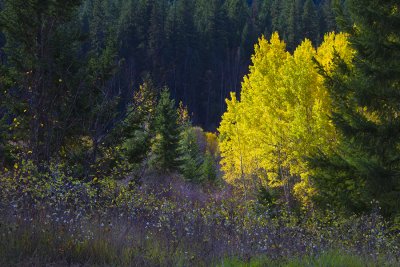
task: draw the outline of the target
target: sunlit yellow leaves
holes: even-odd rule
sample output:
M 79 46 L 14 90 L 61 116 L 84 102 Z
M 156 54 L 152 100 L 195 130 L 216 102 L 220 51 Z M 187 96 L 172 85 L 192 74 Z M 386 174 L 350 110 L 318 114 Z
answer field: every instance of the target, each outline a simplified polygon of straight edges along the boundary
M 348 34 L 341 33 L 339 34 L 329 33 L 324 36 L 324 41 L 317 50 L 316 59 L 323 67 L 326 72 L 330 73 L 333 67 L 333 61 L 335 53 L 343 59 L 345 63 L 349 64 L 353 61 L 355 51 L 350 48 L 350 44 L 348 40 Z
M 219 129 L 220 135 L 221 164 L 227 181 L 239 185 L 246 179 L 248 186 L 262 183 L 272 187 L 282 186 L 288 184 L 289 178 L 297 182 L 294 186 L 294 194 L 306 203 L 314 191 L 308 180 L 308 171 L 305 157 L 318 150 L 324 150 L 335 145 L 336 135 L 335 130 L 329 117 L 331 111 L 330 98 L 324 85 L 324 81 L 318 70 L 315 58 L 326 72 L 331 72 L 334 66 L 332 62 L 336 53 L 349 64 L 355 53 L 350 49 L 346 35 L 330 33 L 325 36 L 323 44 L 316 50 L 308 39 L 299 45 L 293 54 L 287 53 L 284 41 L 280 40 L 278 34 L 274 33 L 269 41 L 262 36 L 255 48 L 249 74 L 244 79 L 239 101 L 233 92 L 227 103 L 227 110 L 223 116 Z

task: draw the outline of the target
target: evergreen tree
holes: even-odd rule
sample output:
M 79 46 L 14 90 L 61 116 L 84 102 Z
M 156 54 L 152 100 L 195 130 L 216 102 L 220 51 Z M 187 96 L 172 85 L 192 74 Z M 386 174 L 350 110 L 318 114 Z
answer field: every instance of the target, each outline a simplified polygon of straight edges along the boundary
M 329 32 L 338 30 L 337 29 L 337 28 L 334 11 L 334 5 L 332 0 L 324 0 L 320 5 L 321 12 L 320 13 L 320 24 L 319 33 Z
M 240 44 L 243 30 L 247 22 L 249 9 L 247 3 L 243 0 L 226 0 L 224 8 L 226 11 L 227 17 L 229 21 L 228 29 L 229 39 L 229 43 L 234 44 Z M 234 29 L 234 31 L 230 30 Z
M 299 36 L 301 32 L 299 29 L 301 26 L 300 20 L 298 14 L 299 10 L 298 9 L 298 1 L 287 1 L 284 5 L 285 9 L 284 10 L 286 15 L 285 16 L 285 25 L 286 25 L 284 29 L 282 29 L 282 33 L 285 35 L 285 39 L 287 42 L 288 49 L 292 51 L 295 47 L 298 42 Z
M 163 71 L 161 70 L 161 66 L 166 66 L 163 63 L 163 52 L 165 45 L 165 17 L 166 7 L 165 0 L 160 1 L 154 1 L 152 4 L 151 14 L 149 23 L 148 42 L 148 58 L 151 63 L 150 69 L 152 74 L 163 79 Z
M 351 34 L 350 40 L 356 52 L 354 67 L 348 67 L 339 58 L 337 62 L 338 68 L 333 74 L 327 73 L 327 85 L 332 100 L 334 113 L 333 120 L 335 126 L 342 136 L 340 144 L 331 154 L 323 154 L 311 161 L 315 169 L 314 180 L 320 192 L 320 203 L 330 203 L 343 210 L 360 212 L 368 210 L 372 207 L 372 200 L 378 201 L 385 215 L 393 215 L 400 211 L 400 116 L 400 31 L 400 15 L 399 4 L 398 0 L 382 1 L 353 0 L 348 2 L 350 18 L 340 15 L 341 27 Z
M 126 117 L 121 126 L 116 130 L 117 134 L 122 135 L 122 145 L 125 154 L 130 164 L 139 164 L 145 159 L 149 152 L 151 143 L 152 133 L 152 129 L 155 111 L 154 107 L 156 103 L 156 95 L 154 86 L 151 80 L 146 80 L 139 88 L 134 95 L 133 103 L 128 108 Z
M 181 164 L 180 166 L 180 170 L 183 176 L 188 180 L 194 182 L 200 182 L 203 177 L 202 168 L 203 161 L 204 161 L 199 148 L 196 134 L 192 126 L 188 112 L 187 108 L 183 106 L 182 102 L 180 102 L 179 109 L 179 123 L 182 130 L 179 145 L 180 143 L 179 150 L 181 155 L 180 160 Z
M 6 111 L 12 115 L 19 124 L 18 131 L 35 161 L 48 160 L 53 153 L 57 152 L 68 134 L 79 131 L 77 127 L 79 119 L 75 118 L 76 109 L 72 106 L 79 92 L 79 64 L 76 57 L 79 40 L 77 30 L 76 19 L 77 9 L 80 4 L 80 0 L 31 1 L 17 0 L 5 0 L 0 16 L 0 24 L 1 30 L 5 35 L 7 41 L 4 50 L 7 55 L 6 70 L 0 75 L 8 75 L 7 79 L 15 81 L 8 91 L 8 100 L 12 102 L 9 106 L 11 110 Z
M 104 47 L 106 42 L 107 34 L 106 22 L 107 22 L 106 18 L 105 9 L 105 0 L 93 0 L 92 5 L 89 7 L 91 12 L 90 27 L 90 40 L 92 45 L 92 49 L 98 54 Z
M 128 0 L 124 1 L 108 0 L 95 0 L 102 3 L 105 9 L 113 3 L 118 6 L 116 14 L 121 14 L 117 20 L 108 17 L 109 11 L 99 12 L 105 14 L 105 25 L 109 24 L 118 25 L 118 35 L 119 55 L 126 60 L 125 73 L 120 76 L 122 88 L 136 88 L 142 77 L 148 73 L 153 75 L 154 83 L 158 86 L 166 84 L 171 90 L 171 96 L 186 103 L 193 113 L 193 120 L 214 131 L 225 106 L 224 100 L 228 95 L 228 90 L 239 91 L 241 77 L 246 74 L 254 44 L 261 34 L 271 35 L 273 29 L 278 31 L 288 44 L 289 51 L 293 51 L 305 35 L 303 31 L 302 17 L 305 0 L 282 1 L 278 0 L 250 1 L 240 0 L 178 0 L 174 1 L 162 0 Z M 320 6 L 309 1 L 312 10 L 311 15 L 321 15 L 325 14 Z M 308 36 L 314 44 L 320 43 L 324 32 L 320 31 Z M 318 16 L 315 22 L 318 31 Z
M 11 147 L 9 142 L 11 139 L 12 130 L 11 132 L 10 122 L 13 115 L 9 112 L 13 109 L 9 106 L 11 101 L 8 100 L 9 90 L 13 83 L 12 77 L 5 65 L 5 60 L 2 55 L 4 55 L 3 46 L 5 43 L 4 36 L 0 31 L 0 95 L 0 166 L 8 166 L 12 165 L 10 161 L 11 157 Z M 1 4 L 0 8 L 2 8 Z
M 313 0 L 306 0 L 304 4 L 304 6 L 302 14 L 302 25 L 303 27 L 302 32 L 304 37 L 314 42 L 318 40 L 318 22 L 319 24 L 316 8 L 314 4 Z
M 283 26 L 282 15 L 280 15 L 284 13 L 282 11 L 283 9 L 283 1 L 275 0 L 273 1 L 272 1 L 270 13 L 271 15 L 272 31 L 279 31 L 283 30 Z M 288 4 L 288 1 L 285 3 Z
M 168 89 L 163 89 L 160 94 L 160 98 L 157 105 L 154 124 L 155 136 L 153 140 L 152 153 L 152 158 L 151 163 L 154 168 L 165 171 L 174 171 L 179 169 L 180 164 L 179 160 L 180 156 L 179 149 L 179 142 L 181 130 L 178 124 L 178 114 L 175 107 L 175 101 L 170 99 L 170 94 Z
M 1 75 L 14 83 L 3 100 L 8 106 L 4 114 L 14 114 L 7 118 L 8 123 L 18 116 L 19 127 L 12 132 L 23 137 L 26 150 L 34 152 L 30 155 L 37 160 L 50 157 L 81 136 L 89 136 L 94 147 L 98 146 L 121 119 L 126 106 L 130 102 L 133 88 L 137 88 L 145 75 L 151 73 L 156 86 L 167 84 L 173 97 L 187 104 L 193 112 L 193 121 L 213 131 L 225 106 L 224 100 L 229 90 L 238 91 L 241 77 L 246 73 L 255 40 L 263 33 L 271 34 L 272 28 L 281 31 L 291 50 L 299 43 L 301 36 L 301 18 L 304 0 L 282 1 L 274 0 L 256 1 L 234 0 L 175 0 L 102 0 L 38 1 L 34 2 L 2 0 L 0 4 L 2 9 L 2 30 L 7 38 L 6 48 L 0 51 L 0 61 L 10 70 Z M 94 162 L 98 149 L 94 148 L 90 157 Z M 0 46 L 4 45 L 5 40 L 0 33 Z
M 208 150 L 204 156 L 204 162 L 203 160 L 202 168 L 203 180 L 212 183 L 216 183 L 218 179 L 217 170 L 217 168 L 215 160 L 211 153 Z
M 180 159 L 181 163 L 180 168 L 182 175 L 188 180 L 194 182 L 201 182 L 203 177 L 203 172 L 202 165 L 204 160 L 202 156 L 197 143 L 197 139 L 192 127 L 189 126 L 184 129 L 181 135 L 180 144 L 180 150 L 182 155 Z

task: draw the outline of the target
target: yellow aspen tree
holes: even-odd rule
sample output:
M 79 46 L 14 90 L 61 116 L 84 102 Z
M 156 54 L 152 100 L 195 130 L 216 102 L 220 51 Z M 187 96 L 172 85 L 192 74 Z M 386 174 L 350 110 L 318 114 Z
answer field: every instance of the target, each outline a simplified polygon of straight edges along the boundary
M 255 47 L 255 53 L 252 58 L 253 65 L 250 68 L 250 74 L 245 77 L 242 84 L 241 101 L 237 100 L 234 94 L 231 95 L 231 100 L 227 100 L 227 111 L 223 116 L 219 130 L 220 134 L 220 147 L 222 159 L 221 163 L 227 180 L 231 182 L 244 176 L 249 178 L 264 170 L 263 166 L 265 161 L 265 156 L 271 154 L 264 151 L 275 149 L 267 142 L 259 142 L 266 139 L 265 133 L 271 132 L 269 128 L 272 124 L 270 122 L 272 116 L 265 116 L 269 113 L 277 111 L 271 107 L 270 102 L 278 103 L 279 94 L 276 93 L 274 89 L 278 86 L 274 77 L 279 74 L 282 63 L 289 55 L 285 50 L 285 44 L 279 38 L 278 34 L 274 34 L 269 42 L 263 37 L 259 39 L 259 43 Z
M 219 128 L 220 136 L 219 140 L 222 159 L 221 161 L 226 180 L 237 185 L 242 185 L 237 181 L 245 179 L 249 185 L 255 185 L 261 183 L 270 187 L 277 187 L 282 188 L 287 202 L 293 193 L 304 205 L 309 204 L 310 198 L 315 192 L 308 179 L 309 174 L 305 158 L 317 150 L 325 150 L 334 145 L 337 139 L 335 130 L 329 118 L 331 110 L 329 95 L 324 86 L 324 81 L 314 60 L 315 58 L 325 71 L 332 71 L 332 61 L 336 52 L 351 62 L 353 53 L 350 49 L 345 35 L 331 33 L 326 35 L 323 44 L 316 50 L 312 45 L 310 41 L 306 40 L 298 47 L 292 55 L 286 51 L 286 44 L 279 39 L 279 35 L 275 32 L 269 41 L 262 36 L 255 48 L 249 74 L 244 77 L 239 101 L 235 94 L 231 94 L 231 100 L 227 100 L 227 112 L 223 115 L 221 124 Z

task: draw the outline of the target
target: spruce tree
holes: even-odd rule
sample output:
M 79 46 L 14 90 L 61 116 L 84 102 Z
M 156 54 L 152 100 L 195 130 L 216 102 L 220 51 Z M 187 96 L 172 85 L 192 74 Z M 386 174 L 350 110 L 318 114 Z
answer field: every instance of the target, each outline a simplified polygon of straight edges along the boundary
M 192 126 L 187 108 L 183 106 L 181 101 L 178 109 L 179 117 L 179 122 L 181 129 L 181 133 L 179 145 L 179 150 L 181 155 L 180 160 L 180 171 L 185 178 L 186 179 L 193 182 L 201 182 L 203 176 L 203 172 L 202 165 L 204 160 L 199 148 L 197 137 L 195 130 Z
M 399 213 L 400 207 L 400 60 L 400 13 L 398 0 L 381 1 L 377 0 L 353 0 L 348 2 L 350 19 L 343 15 L 339 17 L 343 28 L 351 35 L 351 43 L 356 52 L 353 68 L 346 66 L 341 59 L 337 59 L 337 70 L 331 75 L 325 74 L 334 109 L 333 121 L 342 138 L 339 147 L 330 154 L 320 155 L 311 160 L 311 164 L 314 168 L 314 181 L 320 193 L 318 200 L 322 203 L 330 203 L 343 210 L 361 212 L 370 210 L 376 200 L 381 207 L 384 215 L 390 216 Z
M 148 79 L 139 88 L 135 93 L 133 99 L 133 103 L 128 108 L 127 115 L 122 124 L 116 131 L 122 136 L 122 148 L 123 146 L 125 156 L 130 164 L 140 164 L 145 158 L 149 151 L 151 143 L 152 132 L 151 130 L 154 118 L 156 99 L 155 89 L 152 81 Z
M 152 153 L 151 165 L 156 169 L 164 171 L 174 171 L 178 170 L 180 165 L 179 160 L 180 155 L 179 150 L 180 128 L 178 124 L 178 114 L 175 107 L 175 102 L 172 98 L 171 100 L 169 91 L 166 88 L 162 90 L 156 109 L 154 125 L 155 136 L 153 140 Z
M 203 172 L 202 165 L 204 161 L 200 151 L 197 143 L 197 139 L 193 128 L 190 126 L 184 128 L 181 135 L 180 146 L 181 155 L 180 162 L 181 160 L 180 170 L 183 176 L 188 180 L 194 182 L 201 182 L 203 177 Z

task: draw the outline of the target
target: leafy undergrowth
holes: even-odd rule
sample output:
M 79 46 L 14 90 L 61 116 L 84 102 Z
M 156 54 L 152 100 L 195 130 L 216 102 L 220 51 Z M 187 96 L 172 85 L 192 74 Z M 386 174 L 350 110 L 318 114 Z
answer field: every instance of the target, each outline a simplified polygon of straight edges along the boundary
M 223 189 L 207 192 L 204 188 L 189 185 L 176 178 L 167 180 L 165 176 L 143 185 L 122 185 L 106 179 L 83 182 L 74 180 L 54 169 L 45 175 L 37 173 L 28 167 L 0 174 L 0 266 L 222 266 L 396 266 L 400 264 L 399 233 L 377 214 L 341 219 L 334 215 L 299 217 L 284 210 L 261 209 L 252 202 L 246 203 L 231 190 Z

